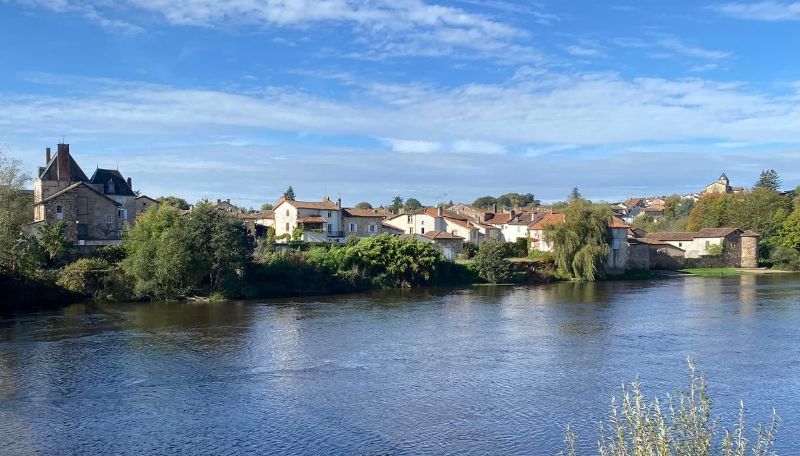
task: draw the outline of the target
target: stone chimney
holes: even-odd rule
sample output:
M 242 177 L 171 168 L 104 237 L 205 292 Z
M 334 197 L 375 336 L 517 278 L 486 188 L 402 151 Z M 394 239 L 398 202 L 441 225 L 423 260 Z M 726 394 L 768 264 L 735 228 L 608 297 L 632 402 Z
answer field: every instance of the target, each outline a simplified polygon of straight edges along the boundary
M 444 215 L 443 208 L 441 207 L 437 207 L 437 215 L 438 217 L 442 217 Z
M 230 204 L 230 199 L 228 199 L 230 198 L 226 199 L 226 203 Z
M 492 212 L 496 214 L 497 212 L 497 208 L 498 208 L 496 203 L 492 205 Z
M 223 201 L 222 200 L 218 198 L 217 200 L 217 204 L 219 204 Z
M 45 164 L 49 164 L 49 163 L 51 160 L 51 151 L 50 147 L 47 147 L 46 150 L 46 160 Z
M 516 212 L 513 208 L 512 210 L 510 210 L 511 219 L 513 220 L 515 218 Z
M 337 198 L 337 204 L 336 202 L 337 210 L 341 210 L 342 206 L 341 202 L 341 198 Z
M 127 184 L 132 191 L 133 186 L 132 185 L 132 180 L 129 176 L 127 179 Z
M 57 151 L 57 170 L 58 180 L 61 181 L 69 182 L 70 178 L 70 159 L 69 144 L 58 144 Z

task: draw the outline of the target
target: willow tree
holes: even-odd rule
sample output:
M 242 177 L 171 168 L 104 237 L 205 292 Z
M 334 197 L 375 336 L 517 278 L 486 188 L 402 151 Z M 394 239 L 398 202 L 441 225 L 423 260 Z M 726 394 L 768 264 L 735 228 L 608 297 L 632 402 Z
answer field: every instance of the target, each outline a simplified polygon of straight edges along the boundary
M 549 225 L 545 229 L 545 240 L 553 246 L 553 254 L 558 268 L 561 273 L 576 279 L 586 281 L 593 281 L 604 276 L 604 264 L 610 252 L 610 237 L 608 225 L 613 215 L 608 207 L 593 204 L 585 199 L 579 198 L 572 200 L 565 209 L 565 219 L 563 223 Z

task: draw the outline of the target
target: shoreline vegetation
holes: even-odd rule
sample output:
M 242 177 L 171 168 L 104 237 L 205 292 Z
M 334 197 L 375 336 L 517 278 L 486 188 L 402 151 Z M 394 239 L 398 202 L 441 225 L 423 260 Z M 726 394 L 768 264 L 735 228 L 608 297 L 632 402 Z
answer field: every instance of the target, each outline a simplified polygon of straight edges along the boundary
M 760 456 L 776 456 L 773 448 L 780 421 L 777 412 L 773 409 L 770 424 L 760 424 L 754 428 L 749 428 L 745 421 L 746 409 L 743 402 L 739 403 L 738 415 L 734 423 L 724 423 L 720 417 L 712 414 L 712 399 L 708 393 L 708 384 L 703 374 L 697 371 L 694 362 L 688 358 L 689 382 L 687 389 L 677 390 L 665 398 L 649 400 L 644 393 L 642 381 L 638 378 L 628 385 L 623 385 L 618 397 L 612 397 L 609 416 L 600 423 L 597 440 L 599 454 L 605 456 L 649 455 L 738 456 L 749 454 Z M 576 456 L 575 443 L 576 436 L 568 425 L 565 432 L 566 451 L 559 452 L 559 456 Z

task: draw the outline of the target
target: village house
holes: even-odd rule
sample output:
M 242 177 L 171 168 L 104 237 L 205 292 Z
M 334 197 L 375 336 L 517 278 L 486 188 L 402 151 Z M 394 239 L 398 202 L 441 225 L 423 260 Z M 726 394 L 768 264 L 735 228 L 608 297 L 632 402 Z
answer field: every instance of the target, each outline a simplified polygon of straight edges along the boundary
M 744 191 L 742 187 L 731 187 L 730 182 L 728 178 L 724 172 L 723 172 L 717 181 L 713 182 L 706 186 L 704 194 L 722 194 L 741 193 Z
M 452 234 L 445 231 L 428 231 L 424 234 L 414 233 L 408 233 L 399 235 L 402 239 L 415 240 L 419 242 L 431 244 L 439 250 L 447 260 L 453 261 L 459 253 L 463 250 L 464 238 Z
M 334 203 L 327 196 L 320 201 L 300 201 L 288 200 L 281 197 L 273 210 L 274 216 L 274 223 L 276 238 L 280 241 L 289 242 L 295 229 L 301 230 L 302 236 L 300 240 L 307 242 L 327 242 L 342 243 L 346 237 L 342 229 L 341 199 Z
M 629 253 L 628 236 L 631 226 L 615 216 L 611 220 L 608 224 L 608 228 L 610 241 L 610 251 L 606 261 L 605 268 L 606 272 L 612 274 L 620 274 L 624 272 L 628 266 L 629 260 Z M 536 251 L 549 252 L 553 250 L 553 244 L 547 241 L 545 233 L 546 228 L 551 225 L 564 223 L 567 220 L 565 214 L 561 213 L 546 214 L 530 225 L 529 229 L 530 243 L 530 251 Z
M 161 204 L 158 201 L 145 195 L 141 195 L 136 197 L 135 208 L 135 216 L 142 214 L 152 207 L 157 207 Z
M 646 244 L 651 247 L 651 266 L 655 268 L 682 265 L 684 259 L 697 259 L 705 257 L 721 255 L 721 261 L 727 266 L 734 267 L 757 268 L 759 235 L 751 231 L 743 231 L 737 228 L 706 228 L 696 232 L 672 232 L 648 233 L 642 238 L 636 238 L 635 242 Z
M 211 206 L 218 210 L 226 212 L 235 215 L 241 214 L 243 211 L 238 207 L 230 203 L 230 199 L 223 200 L 218 198 L 215 202 L 210 202 Z
M 383 220 L 392 214 L 382 209 L 373 209 L 343 208 L 342 213 L 343 226 L 346 236 L 370 237 L 375 236 L 383 232 L 382 226 Z
M 497 232 L 493 228 L 485 224 L 482 226 L 475 222 L 470 221 L 468 217 L 448 211 L 441 207 L 437 208 L 430 207 L 409 213 L 396 215 L 385 220 L 385 223 L 408 234 L 424 234 L 429 231 L 443 231 L 464 239 L 464 242 L 468 242 L 478 245 L 485 237 L 487 233 L 494 237 Z
M 58 144 L 56 153 L 53 157 L 48 147 L 45 153 L 45 166 L 39 168 L 34 184 L 34 220 L 32 228 L 41 223 L 65 222 L 66 228 L 66 238 L 78 245 L 104 245 L 118 243 L 121 238 L 122 231 L 134 223 L 137 210 L 137 202 L 130 178 L 125 179 L 118 170 L 97 168 L 89 179 L 71 155 L 68 144 Z
M 519 239 L 525 239 L 529 238 L 528 227 L 544 215 L 526 211 L 522 213 L 512 209 L 511 211 L 500 213 L 491 213 L 484 223 L 494 226 L 500 230 L 500 240 L 506 242 L 515 242 Z

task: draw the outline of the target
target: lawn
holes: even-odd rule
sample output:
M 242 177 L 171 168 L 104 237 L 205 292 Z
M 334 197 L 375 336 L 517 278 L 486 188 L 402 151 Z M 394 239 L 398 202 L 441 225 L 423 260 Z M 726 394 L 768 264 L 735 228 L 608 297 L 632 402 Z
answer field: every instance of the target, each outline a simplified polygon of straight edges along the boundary
M 736 276 L 744 274 L 745 272 L 738 269 L 732 268 L 699 268 L 695 269 L 683 269 L 679 271 L 683 273 L 700 276 L 715 277 L 732 276 Z

